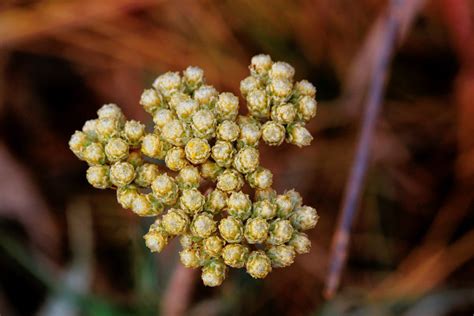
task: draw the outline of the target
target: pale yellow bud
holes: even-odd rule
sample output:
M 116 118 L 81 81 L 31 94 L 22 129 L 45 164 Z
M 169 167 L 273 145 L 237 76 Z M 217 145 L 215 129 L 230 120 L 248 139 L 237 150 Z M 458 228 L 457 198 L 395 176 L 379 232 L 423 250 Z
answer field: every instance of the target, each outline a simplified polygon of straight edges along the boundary
M 225 92 L 220 94 L 216 103 L 215 108 L 215 112 L 217 117 L 220 121 L 227 120 L 235 120 L 238 114 L 239 105 L 239 101 L 237 97 L 233 94 L 228 92 Z
M 162 224 L 164 229 L 168 234 L 173 235 L 180 235 L 186 232 L 189 224 L 189 218 L 183 211 L 179 209 L 171 208 L 162 218 Z
M 113 163 L 124 159 L 127 158 L 129 152 L 129 148 L 128 143 L 124 140 L 120 138 L 110 138 L 105 147 L 105 152 L 108 160 Z
M 236 155 L 233 164 L 234 168 L 241 173 L 246 174 L 253 171 L 258 167 L 259 163 L 259 150 L 253 147 L 247 146 L 239 150 Z
M 222 250 L 222 256 L 224 263 L 231 267 L 236 268 L 240 268 L 244 267 L 249 253 L 249 248 L 243 245 L 239 244 L 227 244 Z
M 206 238 L 212 235 L 216 230 L 216 223 L 213 219 L 212 215 L 208 213 L 201 213 L 196 215 L 195 215 L 193 220 L 191 224 L 191 230 L 192 234 L 198 237 L 202 238 Z
M 303 125 L 299 124 L 294 124 L 288 127 L 288 142 L 297 146 L 301 148 L 302 147 L 310 145 L 310 144 L 313 139 L 312 135 L 310 133 Z
M 180 170 L 178 175 L 176 179 L 178 183 L 178 186 L 182 189 L 198 188 L 200 184 L 201 180 L 201 176 L 198 168 L 195 167 L 191 165 L 187 165 Z
M 202 211 L 205 201 L 205 197 L 201 194 L 199 190 L 198 190 L 194 188 L 192 189 L 184 189 L 180 198 L 180 207 L 185 211 L 190 214 L 195 214 Z
M 144 90 L 140 98 L 140 105 L 142 105 L 145 111 L 152 115 L 160 108 L 164 106 L 163 101 L 161 96 L 159 92 L 154 89 L 147 89 L 145 90 Z
M 239 136 L 240 130 L 239 126 L 234 122 L 232 121 L 226 120 L 219 124 L 219 125 L 217 129 L 217 139 L 232 142 L 236 140 L 237 140 L 238 136 Z
M 230 167 L 232 164 L 235 151 L 234 147 L 231 142 L 218 140 L 212 148 L 211 156 L 218 165 L 222 167 Z
M 255 217 L 259 217 L 267 219 L 270 219 L 276 216 L 276 205 L 270 201 L 268 200 L 260 200 L 262 201 L 258 201 L 253 204 L 253 211 L 252 216 Z
M 123 134 L 124 138 L 128 141 L 130 145 L 135 146 L 139 145 L 141 141 L 145 134 L 145 125 L 140 123 L 140 122 L 133 120 L 126 122 L 124 127 Z
M 111 166 L 110 171 L 110 179 L 111 183 L 117 187 L 119 187 L 124 186 L 131 183 L 134 180 L 135 176 L 135 171 L 134 166 L 127 162 L 118 162 Z
M 241 221 L 231 216 L 222 219 L 221 220 L 218 227 L 220 234 L 224 240 L 230 243 L 238 243 L 242 241 L 243 235 L 243 225 Z
M 104 189 L 109 187 L 110 185 L 109 174 L 110 169 L 109 166 L 98 165 L 96 166 L 92 166 L 88 168 L 87 172 L 86 177 L 89 183 L 94 187 L 100 189 Z
M 180 147 L 172 147 L 172 148 L 168 150 L 165 159 L 166 166 L 170 169 L 174 171 L 178 171 L 185 167 L 188 163 L 186 159 L 186 157 L 184 149 Z
M 258 218 L 251 218 L 247 220 L 244 233 L 246 239 L 249 244 L 264 243 L 268 236 L 269 224 L 265 219 L 257 217 Z
M 247 272 L 254 278 L 260 279 L 266 277 L 270 273 L 272 269 L 271 262 L 267 255 L 261 250 L 257 250 L 250 253 L 246 264 L 246 268 Z
M 105 162 L 106 157 L 102 144 L 98 143 L 91 143 L 83 150 L 82 155 L 83 159 L 90 165 L 97 165 L 104 164 Z
M 187 160 L 194 164 L 202 164 L 207 160 L 210 155 L 210 147 L 208 143 L 205 139 L 196 138 L 192 138 L 185 146 L 185 152 Z
M 145 163 L 137 168 L 137 176 L 135 180 L 135 183 L 142 187 L 149 187 L 153 181 L 160 173 L 158 166 L 154 164 L 150 163 Z
M 271 261 L 272 267 L 276 268 L 280 268 L 289 266 L 294 263 L 294 259 L 296 255 L 294 248 L 292 246 L 284 245 L 277 245 L 279 246 L 274 246 L 270 247 L 267 251 L 267 254 Z
M 221 255 L 222 249 L 224 247 L 225 243 L 220 237 L 216 236 L 211 236 L 203 240 L 203 248 L 205 252 L 209 255 L 213 257 L 217 257 Z
M 233 169 L 227 169 L 221 173 L 217 178 L 217 188 L 223 191 L 237 191 L 241 189 L 244 183 L 244 179 L 240 173 Z
M 267 121 L 262 127 L 262 138 L 265 142 L 266 143 L 271 146 L 277 146 L 281 144 L 285 139 L 285 129 L 283 125 L 274 121 Z

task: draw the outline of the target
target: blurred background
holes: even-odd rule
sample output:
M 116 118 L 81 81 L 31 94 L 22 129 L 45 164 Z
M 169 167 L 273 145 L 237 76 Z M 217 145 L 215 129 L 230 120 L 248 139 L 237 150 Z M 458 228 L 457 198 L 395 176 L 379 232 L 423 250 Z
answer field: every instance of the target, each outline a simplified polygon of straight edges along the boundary
M 18 315 L 262 315 L 473 315 L 474 303 L 474 2 L 469 0 L 358 0 L 233 1 L 189 0 L 168 1 L 164 0 L 1 0 L 0 5 L 0 315 Z M 142 238 L 150 223 L 119 207 L 113 191 L 94 190 L 85 179 L 86 164 L 79 161 L 66 146 L 69 138 L 104 102 L 120 104 L 128 118 L 152 122 L 138 103 L 141 92 L 158 75 L 169 70 L 180 71 L 192 64 L 204 69 L 208 82 L 219 90 L 239 93 L 239 82 L 247 75 L 250 56 L 262 52 L 295 65 L 297 79 L 307 78 L 318 88 L 319 113 L 309 126 L 315 138 L 311 146 L 300 149 L 288 145 L 263 150 L 263 165 L 275 172 L 275 189 L 295 188 L 303 194 L 305 203 L 316 207 L 322 219 L 310 234 L 313 244 L 311 253 L 299 256 L 291 267 L 275 271 L 263 281 L 256 281 L 242 271 L 232 271 L 220 288 L 205 288 L 196 274 L 184 272 L 178 261 L 176 241 L 158 256 L 147 251 Z M 396 41 L 385 70 L 386 86 L 369 156 L 370 160 L 351 234 L 347 260 L 338 291 L 329 299 L 323 293 L 331 259 L 331 245 L 354 156 L 368 93 L 372 85 L 370 74 L 388 41 Z M 389 10 L 396 15 L 398 32 L 394 38 L 387 31 L 386 22 Z

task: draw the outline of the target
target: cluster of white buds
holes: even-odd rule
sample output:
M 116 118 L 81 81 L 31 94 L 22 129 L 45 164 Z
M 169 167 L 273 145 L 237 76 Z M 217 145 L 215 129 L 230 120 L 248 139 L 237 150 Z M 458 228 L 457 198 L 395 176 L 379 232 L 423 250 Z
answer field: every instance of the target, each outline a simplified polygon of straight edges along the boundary
M 203 72 L 199 67 L 188 67 L 183 73 L 169 72 L 158 77 L 151 88 L 143 92 L 140 103 L 153 118 L 154 130 L 146 132 L 144 125 L 136 121 L 127 121 L 120 108 L 109 103 L 98 110 L 98 118 L 86 122 L 82 131 L 75 131 L 68 145 L 78 158 L 88 163 L 87 178 L 90 184 L 99 189 L 112 188 L 117 189 L 117 199 L 121 206 L 141 216 L 158 216 L 145 236 L 146 245 L 154 252 L 162 251 L 171 238 L 179 236 L 182 249 L 179 260 L 188 268 L 201 268 L 203 283 L 208 286 L 219 286 L 225 278 L 228 268 L 244 268 L 253 278 L 263 278 L 273 269 L 291 265 L 296 255 L 306 253 L 310 250 L 311 243 L 304 231 L 316 226 L 319 216 L 314 208 L 302 205 L 302 197 L 293 189 L 278 195 L 272 188 L 273 176 L 271 171 L 260 165 L 259 139 L 270 145 L 280 145 L 285 140 L 300 147 L 309 145 L 313 137 L 303 125 L 316 115 L 315 87 L 307 81 L 293 82 L 294 68 L 285 62 L 273 62 L 268 55 L 259 55 L 252 58 L 250 67 L 251 75 L 241 82 L 241 92 L 247 102 L 249 114 L 239 116 L 239 98 L 228 92 L 219 93 L 214 87 L 206 84 Z M 161 170 L 151 159 L 163 160 L 168 170 Z M 254 190 L 253 197 L 244 192 L 246 183 Z M 212 187 L 203 193 L 203 187 Z

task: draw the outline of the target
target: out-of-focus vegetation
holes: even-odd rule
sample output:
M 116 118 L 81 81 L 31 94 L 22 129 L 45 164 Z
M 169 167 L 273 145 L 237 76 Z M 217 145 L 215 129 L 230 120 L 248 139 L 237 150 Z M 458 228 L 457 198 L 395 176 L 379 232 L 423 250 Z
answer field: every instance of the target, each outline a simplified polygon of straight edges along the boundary
M 0 3 L 0 315 L 151 315 L 174 309 L 166 305 L 179 304 L 190 315 L 314 314 L 321 315 L 470 315 L 474 310 L 474 123 L 474 2 L 466 0 L 426 1 L 397 45 L 389 68 L 386 92 L 371 152 L 371 163 L 352 233 L 348 261 L 338 293 L 332 300 L 325 300 L 321 294 L 327 274 L 331 242 L 358 135 L 363 102 L 348 102 L 346 92 L 365 79 L 354 77 L 352 70 L 378 18 L 383 17 L 388 1 L 364 0 L 184 1 L 134 0 L 33 1 L 6 0 Z M 147 252 L 142 237 L 150 223 L 118 207 L 113 191 L 96 191 L 88 185 L 84 175 L 87 167 L 76 159 L 66 146 L 69 136 L 104 103 L 116 102 L 129 118 L 152 121 L 138 104 L 140 93 L 160 73 L 196 65 L 204 69 L 209 82 L 222 91 L 238 92 L 239 81 L 245 77 L 250 56 L 263 52 L 295 66 L 298 79 L 307 78 L 318 87 L 319 114 L 310 125 L 315 139 L 312 146 L 299 150 L 287 145 L 262 151 L 262 164 L 275 172 L 275 189 L 294 187 L 304 195 L 305 204 L 316 206 L 321 217 L 318 227 L 310 232 L 313 245 L 311 253 L 298 257 L 292 267 L 276 271 L 263 281 L 254 280 L 242 271 L 232 272 L 221 288 L 209 289 L 194 281 L 195 275 L 180 276 L 175 242 L 160 256 Z M 176 302 L 171 299 L 184 293 L 186 300 Z

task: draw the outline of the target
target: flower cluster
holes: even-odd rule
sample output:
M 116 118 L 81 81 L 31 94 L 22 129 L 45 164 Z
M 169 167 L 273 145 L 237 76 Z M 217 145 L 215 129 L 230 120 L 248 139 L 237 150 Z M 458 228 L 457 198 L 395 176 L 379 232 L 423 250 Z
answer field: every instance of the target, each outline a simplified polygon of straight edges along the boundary
M 308 253 L 311 243 L 304 231 L 316 226 L 319 216 L 314 208 L 303 205 L 301 196 L 293 189 L 278 195 L 272 187 L 273 177 L 271 171 L 261 166 L 258 147 L 260 140 L 271 146 L 281 145 L 283 141 L 302 147 L 310 144 L 312 137 L 304 124 L 316 115 L 315 87 L 305 80 L 294 83 L 294 68 L 285 62 L 273 62 L 268 55 L 257 55 L 251 59 L 250 76 L 241 81 L 240 90 L 247 103 L 248 115 L 239 115 L 239 98 L 228 92 L 219 93 L 213 86 L 206 84 L 202 68 L 188 67 L 183 73 L 169 72 L 158 77 L 151 88 L 143 92 L 140 103 L 153 118 L 154 130 L 148 132 L 142 123 L 127 119 L 116 104 L 106 104 L 97 111 L 98 118 L 86 122 L 81 131 L 75 131 L 69 142 L 70 148 L 78 158 L 88 163 L 87 180 L 93 186 L 100 189 L 111 188 L 116 189 L 118 201 L 123 208 L 130 209 L 139 216 L 158 216 L 144 238 L 151 251 L 161 252 L 173 237 L 179 237 L 182 248 L 179 260 L 188 268 L 201 268 L 203 283 L 208 286 L 219 286 L 223 281 L 229 268 L 244 268 L 253 278 L 264 278 L 272 269 L 292 265 L 296 254 Z M 253 191 L 253 198 L 244 192 L 246 183 Z M 158 167 L 156 160 L 163 160 L 168 170 Z M 211 187 L 203 195 L 203 187 Z

